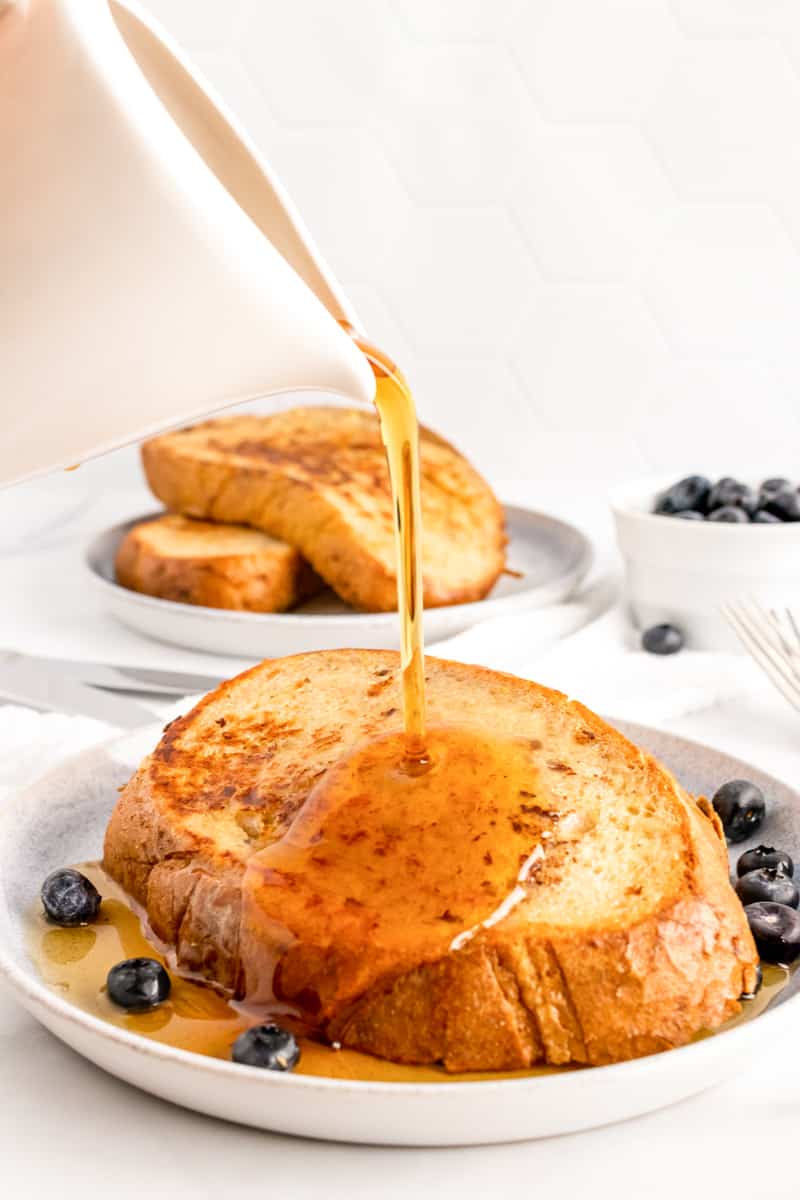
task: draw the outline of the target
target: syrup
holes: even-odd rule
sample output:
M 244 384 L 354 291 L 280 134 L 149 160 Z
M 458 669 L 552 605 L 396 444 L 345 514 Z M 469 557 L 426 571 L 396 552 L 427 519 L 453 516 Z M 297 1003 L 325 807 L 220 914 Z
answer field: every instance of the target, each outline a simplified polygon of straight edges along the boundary
M 171 997 L 158 1008 L 144 1013 L 131 1013 L 117 1007 L 108 998 L 105 987 L 108 970 L 125 957 L 150 956 L 167 965 L 161 949 L 146 934 L 125 893 L 97 864 L 81 864 L 78 869 L 92 881 L 104 897 L 97 922 L 88 927 L 62 928 L 49 924 L 38 907 L 32 918 L 29 940 L 31 955 L 47 985 L 87 1013 L 146 1038 L 206 1056 L 229 1060 L 232 1043 L 241 1032 L 264 1019 L 262 1015 L 233 1004 L 208 986 L 172 975 Z M 302 1033 L 302 1027 L 282 1017 L 282 1023 L 294 1029 L 301 1049 L 301 1059 L 293 1074 L 353 1080 L 414 1083 L 523 1077 L 548 1073 L 559 1068 L 542 1068 L 518 1072 L 452 1075 L 437 1067 L 414 1067 L 390 1062 L 347 1049 L 337 1050 Z
M 372 367 L 376 382 L 375 404 L 378 411 L 389 470 L 394 518 L 396 547 L 405 740 L 404 755 L 424 766 L 426 761 L 424 653 L 423 636 L 423 591 L 421 541 L 421 511 L 418 426 L 413 396 L 405 379 L 397 367 L 385 354 L 343 323 Z
M 525 895 L 525 887 L 543 866 L 546 853 L 551 868 L 565 844 L 585 832 L 590 817 L 569 810 L 528 738 L 498 738 L 479 730 L 447 727 L 427 730 L 427 768 L 420 773 L 403 758 L 403 734 L 389 733 L 370 740 L 330 768 L 313 790 L 283 837 L 249 858 L 243 885 L 242 955 L 248 997 L 269 1003 L 270 993 L 323 1021 L 334 1009 L 365 991 L 389 968 L 396 974 L 459 949 L 477 930 L 501 920 Z
M 166 957 L 146 936 L 125 892 L 95 863 L 78 868 L 96 885 L 104 898 L 96 921 L 87 927 L 63 928 L 50 924 L 39 909 L 35 915 L 31 936 L 32 955 L 45 982 L 80 1008 L 114 1025 L 179 1048 L 220 1057 L 229 1057 L 232 1041 L 253 1022 L 239 1013 L 217 992 L 171 973 L 172 987 L 169 999 L 156 1009 L 141 1013 L 131 1013 L 113 1004 L 106 993 L 106 979 L 110 967 L 127 958 L 141 956 L 153 957 L 167 967 Z
M 105 992 L 105 980 L 111 967 L 126 957 L 145 955 L 165 962 L 161 949 L 146 935 L 123 890 L 96 864 L 81 864 L 78 869 L 89 877 L 104 897 L 96 924 L 70 929 L 49 925 L 38 907 L 31 919 L 29 941 L 31 955 L 47 985 L 87 1013 L 149 1039 L 204 1055 L 229 1060 L 231 1043 L 244 1030 L 263 1018 L 231 1003 L 206 985 L 173 976 L 171 997 L 164 1005 L 147 1013 L 129 1013 L 111 1004 Z M 539 1067 L 522 1071 L 451 1074 L 436 1066 L 417 1067 L 394 1063 L 344 1048 L 339 1050 L 303 1035 L 296 1026 L 302 1056 L 294 1074 L 370 1082 L 434 1083 L 524 1078 L 582 1069 L 578 1067 Z M 725 1030 L 760 1015 L 786 986 L 790 976 L 786 968 L 764 965 L 764 983 L 754 1000 L 743 1003 L 741 1013 L 721 1027 Z M 702 1032 L 696 1039 L 712 1036 L 710 1032 Z
M 494 736 L 471 726 L 426 730 L 418 429 L 413 396 L 400 371 L 386 355 L 346 327 L 372 366 L 376 381 L 376 401 L 388 463 L 394 512 L 401 647 L 404 731 L 374 737 L 331 768 L 317 784 L 284 837 L 250 858 L 244 875 L 241 950 L 247 999 L 267 1005 L 290 1003 L 321 1025 L 343 1005 L 369 989 L 389 969 L 396 975 L 460 949 L 476 930 L 501 919 L 524 895 L 529 878 L 555 846 L 577 833 L 577 818 L 554 827 L 568 813 L 537 766 L 536 748 L 528 741 Z

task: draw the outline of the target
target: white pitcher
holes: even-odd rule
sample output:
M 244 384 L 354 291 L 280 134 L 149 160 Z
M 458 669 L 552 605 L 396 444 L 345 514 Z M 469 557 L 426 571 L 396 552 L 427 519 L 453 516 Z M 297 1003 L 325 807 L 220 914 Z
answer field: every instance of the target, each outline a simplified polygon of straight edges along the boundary
M 373 399 L 374 381 L 368 364 L 336 320 L 359 323 L 328 269 L 324 266 L 288 198 L 237 123 L 200 83 L 170 40 L 133 5 L 106 0 L 0 0 L 0 484 L 66 465 L 245 399 L 296 388 L 330 390 L 365 403 Z

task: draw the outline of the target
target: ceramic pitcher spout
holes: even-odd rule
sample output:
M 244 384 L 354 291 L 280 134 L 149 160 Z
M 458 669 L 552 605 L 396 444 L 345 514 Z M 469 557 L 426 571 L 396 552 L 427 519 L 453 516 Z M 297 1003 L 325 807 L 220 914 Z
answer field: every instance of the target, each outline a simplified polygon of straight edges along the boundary
M 173 44 L 134 7 L 108 0 L 20 0 L 4 7 L 0 1 L 0 300 L 0 484 L 79 460 L 246 399 L 296 389 L 324 390 L 369 403 L 374 393 L 373 373 L 337 321 L 359 322 L 281 187 L 236 122 L 203 87 Z

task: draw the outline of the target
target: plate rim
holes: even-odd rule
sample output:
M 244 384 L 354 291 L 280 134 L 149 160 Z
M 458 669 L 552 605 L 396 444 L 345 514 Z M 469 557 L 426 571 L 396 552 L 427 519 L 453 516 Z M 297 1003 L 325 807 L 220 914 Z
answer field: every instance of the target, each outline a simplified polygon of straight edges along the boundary
M 300 613 L 295 612 L 263 613 L 187 604 L 155 597 L 126 588 L 105 576 L 99 567 L 103 543 L 112 536 L 120 538 L 137 524 L 162 515 L 168 510 L 158 509 L 114 524 L 94 533 L 84 546 L 83 565 L 94 585 L 113 599 L 122 597 L 123 601 L 138 604 L 155 612 L 165 612 L 182 619 L 232 621 L 236 624 L 262 626 L 293 626 L 299 628 L 312 622 L 324 626 L 334 626 L 343 622 L 347 626 L 376 624 L 382 627 L 391 627 L 397 620 L 397 611 L 385 612 Z M 576 586 L 585 578 L 595 559 L 594 547 L 588 536 L 576 525 L 552 514 L 518 505 L 503 503 L 504 513 L 538 518 L 566 532 L 575 543 L 575 562 L 544 584 L 503 597 L 487 596 L 480 600 L 428 609 L 427 613 L 442 612 L 458 614 L 468 624 L 477 623 L 487 604 L 519 603 L 534 594 L 558 589 L 571 579 Z
M 356 1096 L 375 1095 L 401 1097 L 465 1096 L 478 1087 L 482 1096 L 489 1092 L 548 1088 L 551 1092 L 572 1087 L 575 1078 L 584 1076 L 584 1069 L 490 1080 L 418 1082 L 353 1080 L 268 1072 L 178 1048 L 111 1024 L 68 1002 L 36 976 L 33 962 L 29 972 L 17 965 L 0 931 L 0 975 L 7 980 L 14 994 L 22 994 L 35 1009 L 39 1007 L 95 1036 L 156 1061 L 165 1060 L 182 1068 L 231 1080 L 242 1079 L 296 1089 L 340 1093 Z M 800 999 L 800 990 L 780 1004 L 767 1009 L 753 1021 L 686 1045 L 625 1061 L 588 1068 L 592 1078 L 615 1082 L 636 1077 L 651 1070 L 653 1062 L 666 1060 L 677 1068 L 679 1062 L 713 1059 L 758 1040 L 768 1022 L 770 1029 L 777 1031 L 778 1023 L 794 1012 Z M 81 761 L 152 731 L 157 735 L 159 722 L 130 734 L 108 738 L 65 760 L 17 794 L 23 796 L 38 789 L 46 779 L 81 768 Z M 773 774 L 709 744 L 636 722 L 624 722 L 627 728 L 656 733 L 659 737 L 724 756 L 755 770 L 761 778 L 800 798 L 800 793 Z M 7 836 L 0 811 L 0 837 Z

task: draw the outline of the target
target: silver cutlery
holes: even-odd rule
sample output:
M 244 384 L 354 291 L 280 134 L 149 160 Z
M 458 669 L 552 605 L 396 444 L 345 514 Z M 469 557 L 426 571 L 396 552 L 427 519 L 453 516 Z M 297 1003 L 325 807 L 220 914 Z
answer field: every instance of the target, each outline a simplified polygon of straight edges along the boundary
M 76 680 L 60 675 L 44 661 L 37 661 L 12 654 L 0 660 L 0 699 L 33 707 L 42 710 L 87 716 L 123 729 L 134 729 L 158 721 L 157 715 L 136 701 L 93 688 Z
M 221 677 L 211 677 L 198 674 L 104 663 L 33 656 L 10 650 L 0 650 L 0 679 L 7 664 L 14 662 L 38 665 L 58 674 L 64 678 L 107 690 L 176 697 L 209 691 L 221 682 Z
M 755 600 L 727 604 L 721 606 L 721 611 L 743 646 L 781 694 L 794 708 L 800 711 L 800 623 L 789 608 L 768 609 Z

